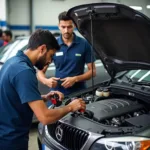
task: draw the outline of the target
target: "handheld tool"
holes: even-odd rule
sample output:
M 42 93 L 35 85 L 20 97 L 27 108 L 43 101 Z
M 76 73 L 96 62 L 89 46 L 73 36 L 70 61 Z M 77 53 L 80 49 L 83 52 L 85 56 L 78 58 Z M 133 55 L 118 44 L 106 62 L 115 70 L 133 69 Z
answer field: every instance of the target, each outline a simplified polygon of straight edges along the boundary
M 52 103 L 51 108 L 59 107 L 62 103 L 63 102 L 59 100 L 59 95 L 57 94 L 53 94 L 55 95 L 52 95 L 50 99 Z

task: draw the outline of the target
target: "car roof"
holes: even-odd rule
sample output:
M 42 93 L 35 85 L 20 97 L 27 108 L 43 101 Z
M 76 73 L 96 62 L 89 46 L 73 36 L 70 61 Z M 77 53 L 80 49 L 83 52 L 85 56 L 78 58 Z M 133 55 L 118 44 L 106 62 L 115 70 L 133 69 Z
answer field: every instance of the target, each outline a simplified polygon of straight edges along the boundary
M 17 40 L 29 39 L 29 36 L 20 36 L 15 39 Z

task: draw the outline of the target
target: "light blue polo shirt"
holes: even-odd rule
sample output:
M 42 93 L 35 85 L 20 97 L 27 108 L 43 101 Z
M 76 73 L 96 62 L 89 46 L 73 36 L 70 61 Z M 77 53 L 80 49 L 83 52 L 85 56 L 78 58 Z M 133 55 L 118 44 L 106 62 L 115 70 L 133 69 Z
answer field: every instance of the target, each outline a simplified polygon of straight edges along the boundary
M 60 46 L 60 48 L 55 54 L 53 58 L 56 69 L 55 76 L 59 78 L 71 77 L 81 75 L 84 73 L 84 68 L 85 64 L 91 63 L 91 47 L 88 42 L 84 39 L 80 37 L 79 37 L 74 34 L 74 38 L 72 44 L 68 47 L 63 41 L 61 35 L 57 40 Z M 52 89 L 53 90 L 58 90 L 65 94 L 66 95 L 73 93 L 86 88 L 85 81 L 76 83 L 71 87 L 66 89 L 61 86 L 61 83 L 63 82 L 57 82 L 59 83 L 57 87 Z M 95 59 L 94 57 L 94 59 L 93 62 Z

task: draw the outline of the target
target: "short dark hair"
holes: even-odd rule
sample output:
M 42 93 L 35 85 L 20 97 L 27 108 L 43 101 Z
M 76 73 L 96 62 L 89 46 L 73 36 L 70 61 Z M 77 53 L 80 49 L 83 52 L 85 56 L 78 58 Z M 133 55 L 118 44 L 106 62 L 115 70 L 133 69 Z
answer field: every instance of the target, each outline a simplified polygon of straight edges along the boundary
M 1 28 L 0 31 L 0 37 L 2 37 L 3 32 Z
M 12 39 L 12 32 L 10 30 L 6 30 L 2 32 L 6 34 L 6 35 L 11 37 Z
M 65 10 L 64 12 L 60 13 L 58 17 L 59 22 L 62 20 L 67 21 L 72 19 L 67 16 L 67 12 Z
M 46 45 L 47 49 L 47 50 L 54 49 L 58 50 L 60 48 L 56 39 L 49 30 L 45 30 L 39 29 L 37 30 L 33 33 L 32 34 L 29 40 L 28 45 L 28 49 L 34 50 L 40 46 L 44 44 Z

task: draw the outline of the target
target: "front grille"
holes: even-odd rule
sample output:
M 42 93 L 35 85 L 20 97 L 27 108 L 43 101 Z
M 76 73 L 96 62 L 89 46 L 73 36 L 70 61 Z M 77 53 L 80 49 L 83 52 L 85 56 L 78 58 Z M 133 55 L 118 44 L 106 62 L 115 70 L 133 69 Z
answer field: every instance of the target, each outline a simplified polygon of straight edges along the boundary
M 81 130 L 68 125 L 64 124 L 60 122 L 56 122 L 56 123 L 48 125 L 48 131 L 51 137 L 66 148 L 70 150 L 80 150 L 87 140 L 87 139 L 89 135 L 87 132 Z M 60 129 L 61 127 L 63 134 L 61 141 L 56 134 L 58 130 L 57 131 L 58 127 Z

